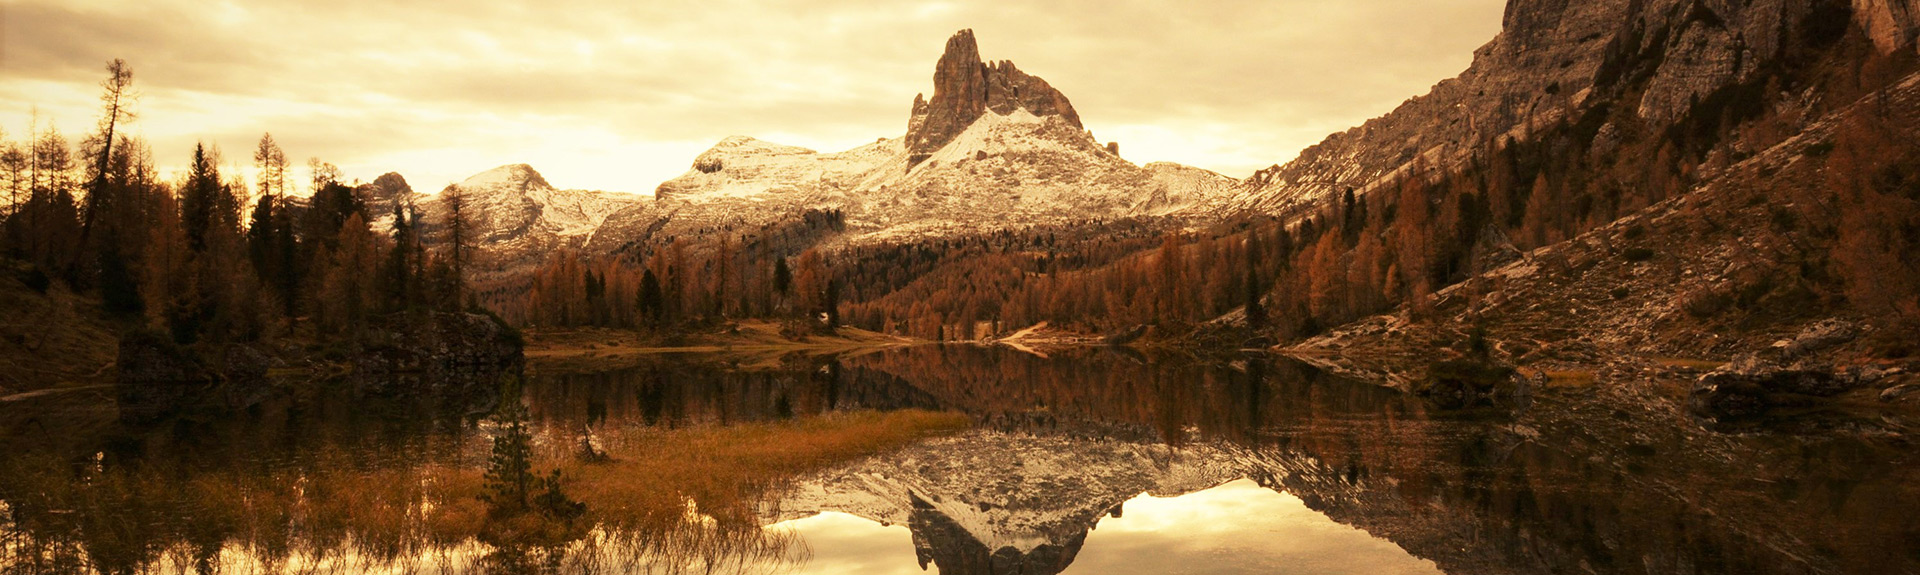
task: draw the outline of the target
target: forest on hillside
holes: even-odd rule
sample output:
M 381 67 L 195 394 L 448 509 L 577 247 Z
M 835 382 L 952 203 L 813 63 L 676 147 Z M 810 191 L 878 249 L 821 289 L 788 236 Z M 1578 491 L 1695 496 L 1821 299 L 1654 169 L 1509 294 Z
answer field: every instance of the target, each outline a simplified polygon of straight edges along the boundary
M 1592 103 L 1522 139 L 1498 137 L 1455 162 L 1416 161 L 1396 178 L 1370 189 L 1349 189 L 1296 218 L 1243 214 L 1197 227 L 1181 221 L 1135 220 L 1000 231 L 984 235 L 859 246 L 835 245 L 830 236 L 769 229 L 641 246 L 614 256 L 558 258 L 541 270 L 534 286 L 507 302 L 507 314 L 529 324 L 655 327 L 705 319 L 822 314 L 858 327 L 928 339 L 971 339 L 1042 322 L 1099 333 L 1150 325 L 1176 338 L 1245 307 L 1243 328 L 1288 339 L 1312 336 L 1334 326 L 1404 306 L 1418 319 L 1426 316 L 1437 292 L 1543 246 L 1551 246 L 1688 193 L 1735 163 L 1791 140 L 1809 123 L 1851 106 L 1888 106 L 1868 97 L 1916 68 L 1911 53 L 1878 54 L 1859 30 L 1842 23 L 1810 27 L 1804 42 L 1749 82 L 1731 85 L 1695 102 L 1687 115 L 1668 127 L 1647 126 L 1630 107 L 1658 67 L 1658 54 L 1609 53 Z M 1802 315 L 1850 307 L 1897 333 L 1913 333 L 1920 321 L 1920 151 L 1886 124 L 1857 119 L 1838 127 L 1833 138 L 1797 149 L 1823 165 L 1824 181 L 1764 183 L 1774 230 L 1805 247 L 1782 266 L 1791 273 L 1764 293 L 1740 296 L 1734 304 L 1758 308 L 1765 299 L 1797 298 Z M 1652 258 L 1662 245 L 1627 246 L 1628 257 Z M 806 281 L 790 281 L 795 268 Z
M 1864 98 L 1916 68 L 1912 54 L 1881 55 L 1851 26 L 1808 40 L 1750 82 L 1729 86 L 1694 103 L 1690 113 L 1668 128 L 1647 127 L 1628 106 L 1658 65 L 1650 54 L 1609 53 L 1593 102 L 1523 139 L 1500 137 L 1453 161 L 1417 159 L 1395 179 L 1368 189 L 1349 189 L 1292 218 L 1242 213 L 1216 221 L 1145 218 L 1008 229 L 982 234 L 865 244 L 846 243 L 846 216 L 835 209 L 813 210 L 751 229 L 726 225 L 685 236 L 639 238 L 610 253 L 556 252 L 533 272 L 465 287 L 463 277 L 476 248 L 457 185 L 447 190 L 449 216 L 431 224 L 408 202 L 395 205 L 390 229 L 369 228 L 380 216 L 327 163 L 309 160 L 309 180 L 296 183 L 285 152 L 266 134 L 253 149 L 254 183 L 228 170 L 218 146 L 198 145 L 184 175 L 172 181 L 159 177 L 146 144 L 121 129 L 130 118 L 132 71 L 119 60 L 108 66 L 98 125 L 73 144 L 51 125 L 0 142 L 0 189 L 8 195 L 2 248 L 31 286 L 97 294 L 111 315 L 177 341 L 251 341 L 301 332 L 339 334 L 406 311 L 485 307 L 516 326 L 603 326 L 672 334 L 752 317 L 786 322 L 796 334 L 844 325 L 932 340 L 976 339 L 1042 322 L 1095 334 L 1151 326 L 1165 338 L 1220 327 L 1222 317 L 1243 333 L 1291 340 L 1404 305 L 1417 320 L 1426 316 L 1437 292 L 1537 248 L 1553 245 L 1686 193 L 1733 164 L 1790 140 L 1807 123 L 1849 106 L 1885 105 Z M 1826 166 L 1822 182 L 1779 182 L 1766 191 L 1776 230 L 1805 245 L 1781 283 L 1810 310 L 1851 307 L 1899 332 L 1920 323 L 1920 152 L 1884 124 L 1852 120 L 1803 152 Z M 1631 247 L 1648 258 L 1661 245 Z

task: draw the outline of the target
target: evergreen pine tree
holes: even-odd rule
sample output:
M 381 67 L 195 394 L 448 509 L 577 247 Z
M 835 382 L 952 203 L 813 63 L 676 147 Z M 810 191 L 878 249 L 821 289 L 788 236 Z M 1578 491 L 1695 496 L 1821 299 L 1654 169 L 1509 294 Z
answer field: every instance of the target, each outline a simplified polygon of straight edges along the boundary
M 256 275 L 261 282 L 268 285 L 276 285 L 278 266 L 274 223 L 275 197 L 267 194 L 257 201 L 250 215 L 246 233 L 247 255 Z
M 1248 327 L 1255 330 L 1263 329 L 1266 325 L 1267 313 L 1261 300 L 1263 293 L 1258 264 L 1262 248 L 1257 228 L 1249 232 L 1246 248 L 1245 292 L 1245 314 Z
M 225 191 L 217 166 L 219 159 L 202 144 L 196 143 L 181 203 L 182 221 L 190 249 L 196 252 L 205 251 L 208 232 L 216 223 L 219 200 L 217 196 Z
M 789 292 L 792 281 L 792 274 L 790 269 L 786 262 L 786 258 L 776 258 L 773 276 L 773 285 L 775 292 L 784 296 Z
M 638 296 L 638 307 L 642 316 L 649 326 L 658 327 L 664 309 L 664 296 L 660 282 L 653 270 L 648 269 L 643 272 L 641 285 Z

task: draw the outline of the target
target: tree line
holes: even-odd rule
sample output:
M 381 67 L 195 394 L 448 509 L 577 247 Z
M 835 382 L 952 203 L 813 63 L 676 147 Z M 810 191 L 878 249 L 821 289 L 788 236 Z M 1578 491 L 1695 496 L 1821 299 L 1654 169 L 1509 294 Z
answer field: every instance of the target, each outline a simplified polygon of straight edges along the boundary
M 693 235 L 638 239 L 609 254 L 589 255 L 574 251 L 560 251 L 531 273 L 524 287 L 499 288 L 487 298 L 487 304 L 516 325 L 559 327 L 599 326 L 669 332 L 713 324 L 728 318 L 759 318 L 791 321 L 806 331 L 838 325 L 842 284 L 835 279 L 825 251 L 814 246 L 844 229 L 844 216 L 837 211 L 808 210 L 788 219 L 743 232 L 731 226 L 696 230 Z
M 97 126 L 73 146 L 55 127 L 34 121 L 22 142 L 0 137 L 0 187 L 7 199 L 0 226 L 0 253 L 22 262 L 15 274 L 41 292 L 60 286 L 78 293 L 98 294 L 106 311 L 135 327 L 158 329 L 177 343 L 251 341 L 308 330 L 315 334 L 350 334 L 385 315 L 411 311 L 462 309 L 468 303 L 461 275 L 471 236 L 457 197 L 445 222 L 429 230 L 413 205 L 398 205 L 388 214 L 374 214 L 334 166 L 315 159 L 308 161 L 307 196 L 298 195 L 287 155 L 269 133 L 262 136 L 253 153 L 257 182 L 223 170 L 220 148 L 197 143 L 183 175 L 169 180 L 158 173 L 148 143 L 123 129 L 133 116 L 133 71 L 123 60 L 114 60 L 102 85 L 102 114 Z M 374 230 L 368 223 L 383 215 L 393 218 L 386 230 Z

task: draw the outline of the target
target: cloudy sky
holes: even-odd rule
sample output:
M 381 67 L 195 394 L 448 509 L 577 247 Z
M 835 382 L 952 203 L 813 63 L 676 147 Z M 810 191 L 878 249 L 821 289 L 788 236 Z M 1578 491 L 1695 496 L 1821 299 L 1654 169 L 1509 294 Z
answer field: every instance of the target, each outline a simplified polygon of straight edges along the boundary
M 105 61 L 124 57 L 135 70 L 139 119 L 133 129 L 150 141 L 163 168 L 182 165 L 196 140 L 220 145 L 231 163 L 247 164 L 261 132 L 271 132 L 298 164 L 317 156 L 361 180 L 396 170 L 424 192 L 501 164 L 529 162 L 558 187 L 643 192 L 686 170 L 693 157 L 725 136 L 739 134 L 831 152 L 903 134 L 914 94 L 932 91 L 931 74 L 947 37 L 960 28 L 974 28 L 985 59 L 1012 61 L 1066 93 L 1097 138 L 1121 142 L 1123 155 L 1136 162 L 1177 161 L 1240 177 L 1293 156 L 1329 134 L 1378 116 L 1468 66 L 1472 51 L 1497 34 L 1504 0 L 1264 0 L 1224 1 L 1070 0 L 1024 3 L 991 1 L 545 0 L 537 2 L 385 0 L 0 0 L 0 128 L 17 140 L 34 110 L 73 139 L 96 123 L 98 85 Z

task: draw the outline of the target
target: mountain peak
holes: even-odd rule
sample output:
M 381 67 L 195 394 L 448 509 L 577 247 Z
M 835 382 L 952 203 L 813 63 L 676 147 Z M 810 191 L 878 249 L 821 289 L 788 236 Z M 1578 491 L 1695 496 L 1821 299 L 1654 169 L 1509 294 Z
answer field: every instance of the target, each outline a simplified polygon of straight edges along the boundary
M 1039 77 L 1026 74 L 1008 60 L 986 65 L 980 58 L 977 44 L 971 29 L 963 29 L 949 38 L 942 56 L 936 66 L 934 77 L 935 89 L 930 99 L 916 98 L 906 140 L 912 163 L 917 163 L 946 145 L 989 110 L 1004 116 L 1023 108 L 1036 116 L 1059 116 L 1076 128 L 1082 128 L 1079 118 L 1067 98 Z
M 414 191 L 402 175 L 395 172 L 389 172 L 378 177 L 370 183 L 357 186 L 354 191 L 367 205 L 374 208 L 374 214 L 388 214 L 395 205 L 414 196 Z
M 472 190 L 505 187 L 510 187 L 522 192 L 534 189 L 552 189 L 551 185 L 544 179 L 542 175 L 529 165 L 524 163 L 504 165 L 479 173 L 458 184 L 462 188 Z

